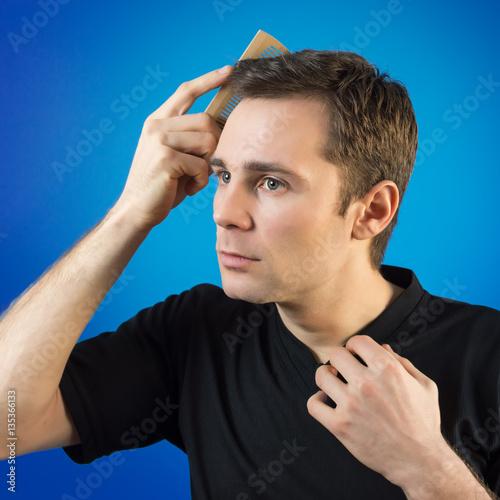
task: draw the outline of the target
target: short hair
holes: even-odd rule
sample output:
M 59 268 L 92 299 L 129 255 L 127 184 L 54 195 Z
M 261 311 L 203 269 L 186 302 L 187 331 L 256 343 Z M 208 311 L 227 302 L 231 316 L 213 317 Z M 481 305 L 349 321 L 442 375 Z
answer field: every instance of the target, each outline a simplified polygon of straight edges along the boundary
M 392 180 L 398 188 L 401 202 L 412 172 L 418 145 L 418 130 L 412 104 L 407 90 L 402 83 L 391 78 L 361 56 L 353 52 L 305 49 L 301 51 L 272 58 L 246 59 L 238 61 L 228 79 L 228 85 L 239 99 L 261 98 L 266 99 L 294 98 L 311 99 L 325 104 L 328 115 L 327 139 L 320 153 L 323 157 L 338 167 L 340 180 L 339 196 L 341 201 L 338 215 L 345 216 L 352 202 L 363 198 L 373 185 L 384 180 Z M 399 205 L 393 218 L 387 227 L 370 241 L 370 260 L 373 268 L 379 270 L 387 247 L 397 221 Z

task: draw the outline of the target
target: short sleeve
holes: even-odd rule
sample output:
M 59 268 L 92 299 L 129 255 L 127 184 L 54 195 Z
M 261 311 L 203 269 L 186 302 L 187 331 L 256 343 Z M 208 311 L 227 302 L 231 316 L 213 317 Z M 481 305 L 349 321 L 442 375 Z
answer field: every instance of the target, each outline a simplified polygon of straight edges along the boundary
M 63 448 L 69 457 L 77 463 L 89 463 L 104 455 L 108 455 L 116 451 L 148 446 L 165 438 L 185 452 L 178 422 L 182 377 L 192 326 L 189 312 L 192 301 L 196 302 L 197 291 L 202 285 L 193 289 L 170 297 L 163 301 L 143 310 L 119 326 L 115 332 L 105 332 L 97 336 L 77 343 L 69 358 L 60 382 L 60 390 L 80 436 L 81 444 Z

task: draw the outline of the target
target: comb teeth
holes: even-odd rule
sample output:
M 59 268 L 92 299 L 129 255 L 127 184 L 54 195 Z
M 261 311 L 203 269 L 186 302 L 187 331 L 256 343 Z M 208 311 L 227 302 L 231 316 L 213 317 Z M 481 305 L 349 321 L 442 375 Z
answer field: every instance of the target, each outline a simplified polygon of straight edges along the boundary
M 225 111 L 231 112 L 241 101 L 242 100 L 238 97 L 233 95 L 228 101 L 226 105 L 223 109 Z
M 224 126 L 226 121 L 230 114 L 235 108 L 241 100 L 238 96 L 236 96 L 233 94 L 229 99 L 219 115 L 218 121 L 219 125 L 220 125 Z
M 261 53 L 260 57 L 269 57 L 267 58 L 273 57 L 277 57 L 284 54 L 284 53 L 272 46 L 266 49 Z
M 239 60 L 250 58 L 272 58 L 281 56 L 290 53 L 279 41 L 260 29 Z M 231 93 L 227 86 L 222 86 L 212 100 L 206 110 L 216 121 L 221 128 L 223 128 L 229 116 L 242 99 Z

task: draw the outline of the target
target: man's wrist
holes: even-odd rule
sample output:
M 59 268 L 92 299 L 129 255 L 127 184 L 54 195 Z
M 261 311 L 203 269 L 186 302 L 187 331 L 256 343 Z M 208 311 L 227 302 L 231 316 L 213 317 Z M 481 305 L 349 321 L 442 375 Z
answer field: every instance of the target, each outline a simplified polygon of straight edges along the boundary
M 414 465 L 413 469 L 406 472 L 404 477 L 397 483 L 403 490 L 408 500 L 455 500 L 459 498 L 471 498 L 484 499 L 491 498 L 486 489 L 464 462 L 444 439 L 436 445 L 436 449 L 418 464 Z
M 138 211 L 135 206 L 126 200 L 120 198 L 108 212 L 105 219 L 136 234 L 145 238 L 153 228 L 154 226 L 147 222 L 138 215 Z
M 414 466 L 413 470 L 407 472 L 406 476 L 399 484 L 409 500 L 432 499 L 436 497 L 441 488 L 445 485 L 447 481 L 461 465 L 465 466 L 461 460 L 443 439 L 438 445 L 436 449 L 419 463 Z

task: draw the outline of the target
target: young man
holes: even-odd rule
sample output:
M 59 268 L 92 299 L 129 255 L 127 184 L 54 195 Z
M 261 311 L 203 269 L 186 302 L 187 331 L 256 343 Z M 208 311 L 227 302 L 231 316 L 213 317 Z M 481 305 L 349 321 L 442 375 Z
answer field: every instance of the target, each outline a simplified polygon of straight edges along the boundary
M 499 378 L 500 374 L 500 312 L 428 295 L 410 270 L 380 265 L 415 161 L 418 129 L 406 89 L 353 53 L 307 50 L 275 59 L 247 60 L 184 84 L 146 121 L 122 196 L 101 223 L 13 304 L 0 323 L 3 386 L 16 387 L 19 397 L 18 454 L 62 445 L 73 460 L 83 464 L 117 450 L 135 448 L 167 439 L 189 455 L 193 499 L 358 499 L 424 499 L 493 498 L 500 490 Z M 152 228 L 163 221 L 172 208 L 204 187 L 212 170 L 220 182 L 213 204 L 223 289 L 204 283 L 142 311 L 112 332 L 75 344 L 102 298 L 97 291 L 109 288 Z M 241 99 L 222 131 L 208 114 L 186 115 L 196 98 L 227 82 Z M 37 353 L 53 351 L 57 351 L 44 366 L 32 363 Z

